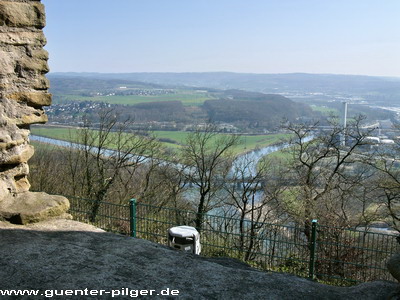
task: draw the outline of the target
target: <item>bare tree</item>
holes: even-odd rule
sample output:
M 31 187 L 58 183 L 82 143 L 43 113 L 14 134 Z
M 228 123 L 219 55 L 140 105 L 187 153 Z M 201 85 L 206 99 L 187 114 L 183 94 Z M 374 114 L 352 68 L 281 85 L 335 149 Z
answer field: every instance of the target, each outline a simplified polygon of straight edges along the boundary
M 284 196 L 281 200 L 283 208 L 294 222 L 300 225 L 308 242 L 308 250 L 311 250 L 311 220 L 316 219 L 323 225 L 317 235 L 318 257 L 316 264 L 317 272 L 334 276 L 341 275 L 350 263 L 359 258 L 364 259 L 369 254 L 350 247 L 341 246 L 357 243 L 365 246 L 368 223 L 373 221 L 367 210 L 376 200 L 376 187 L 372 184 L 375 173 L 364 161 L 372 160 L 373 154 L 369 149 L 368 137 L 374 129 L 363 125 L 364 117 L 358 117 L 345 128 L 341 127 L 335 120 L 331 120 L 329 127 L 319 128 L 318 124 L 308 125 L 287 125 L 287 130 L 294 135 L 287 152 L 291 155 L 287 163 L 287 171 L 284 179 L 288 187 Z M 345 227 L 354 228 L 361 225 L 365 228 L 364 236 L 352 235 L 342 229 Z M 360 270 L 360 266 L 354 266 L 354 270 Z M 320 263 L 326 260 L 330 263 Z
M 67 170 L 66 167 L 66 158 L 63 150 L 54 146 L 38 144 L 40 145 L 35 146 L 35 153 L 30 162 L 29 182 L 32 184 L 31 189 L 35 191 L 45 191 L 52 194 L 59 194 L 62 192 L 67 192 L 65 182 Z
M 387 145 L 385 150 L 376 152 L 373 160 L 369 160 L 367 163 L 374 168 L 377 172 L 374 182 L 380 192 L 378 196 L 379 202 L 375 210 L 377 215 L 386 221 L 391 223 L 391 226 L 400 233 L 400 160 L 399 156 L 400 152 L 400 144 L 396 144 L 391 146 Z
M 353 216 L 363 216 L 361 210 L 362 206 L 357 205 L 356 200 L 367 201 L 368 187 L 365 183 L 372 176 L 367 169 L 362 167 L 362 161 L 366 159 L 367 153 L 360 151 L 366 143 L 366 137 L 371 134 L 372 129 L 362 128 L 363 117 L 358 117 L 346 128 L 340 127 L 335 120 L 331 120 L 329 128 L 323 131 L 318 128 L 318 124 L 308 125 L 297 125 L 289 124 L 286 128 L 293 136 L 287 151 L 291 156 L 287 165 L 288 169 L 285 180 L 292 186 L 287 193 L 286 203 L 287 212 L 298 222 L 304 224 L 306 237 L 310 237 L 311 219 L 318 219 L 324 224 L 345 227 L 361 221 Z M 342 143 L 345 136 L 346 144 Z
M 272 161 L 265 158 L 259 162 L 254 161 L 249 155 L 245 155 L 236 161 L 231 170 L 230 180 L 226 182 L 225 189 L 229 196 L 227 204 L 233 206 L 235 210 L 233 216 L 239 214 L 239 246 L 240 252 L 244 254 L 243 259 L 246 260 L 254 259 L 254 253 L 257 252 L 261 240 L 258 236 L 263 230 L 266 222 L 274 223 L 280 216 L 279 202 L 278 200 L 287 186 L 276 180 L 277 171 Z M 255 163 L 258 166 L 254 167 Z
M 95 221 L 100 205 L 113 185 L 118 179 L 128 183 L 133 178 L 136 171 L 140 165 L 146 162 L 153 163 L 152 157 L 156 158 L 160 147 L 159 142 L 154 138 L 147 136 L 141 136 L 130 131 L 131 120 L 120 121 L 117 114 L 112 110 L 104 110 L 99 113 L 98 127 L 94 128 L 89 120 L 85 120 L 83 128 L 78 131 L 76 140 L 78 144 L 76 148 L 76 157 L 80 162 L 80 166 L 82 174 L 79 184 L 82 195 L 94 201 L 92 207 L 89 219 L 92 223 Z
M 202 130 L 197 130 L 189 134 L 181 153 L 182 157 L 182 163 L 190 167 L 184 174 L 187 182 L 193 184 L 197 189 L 198 199 L 196 203 L 197 209 L 195 224 L 196 228 L 200 231 L 203 223 L 203 214 L 209 211 L 214 207 L 217 206 L 219 201 L 217 195 L 222 189 L 224 183 L 229 172 L 233 157 L 232 151 L 234 146 L 238 144 L 239 136 L 235 135 L 223 135 L 217 133 L 214 126 L 209 124 Z

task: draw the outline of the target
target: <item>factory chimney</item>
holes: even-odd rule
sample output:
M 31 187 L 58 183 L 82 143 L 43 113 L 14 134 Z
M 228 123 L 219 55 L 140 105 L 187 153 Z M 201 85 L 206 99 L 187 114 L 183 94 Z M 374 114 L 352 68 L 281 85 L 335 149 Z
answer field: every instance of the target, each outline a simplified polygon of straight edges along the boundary
M 341 136 L 341 145 L 344 146 L 345 146 L 346 142 L 346 136 L 347 118 L 347 102 L 342 102 L 343 106 L 342 107 L 343 111 L 342 112 L 342 116 L 343 132 Z

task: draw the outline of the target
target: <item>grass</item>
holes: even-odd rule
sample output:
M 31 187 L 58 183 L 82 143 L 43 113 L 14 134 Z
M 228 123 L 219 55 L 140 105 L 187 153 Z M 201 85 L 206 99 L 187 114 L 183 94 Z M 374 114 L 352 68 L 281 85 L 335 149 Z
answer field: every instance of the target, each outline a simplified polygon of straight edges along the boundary
M 35 135 L 51 138 L 56 139 L 68 141 L 74 140 L 74 133 L 75 135 L 77 129 L 71 128 L 52 127 L 32 126 L 31 129 L 32 134 Z
M 234 150 L 235 153 L 240 153 L 255 149 L 264 147 L 281 142 L 283 139 L 287 139 L 289 135 L 285 134 L 270 134 L 268 135 L 241 136 L 239 141 L 239 145 L 236 146 Z M 175 131 L 154 131 L 155 136 L 160 139 L 167 139 L 175 141 L 175 147 L 180 147 L 177 145 L 184 145 L 189 132 Z
M 179 147 L 179 145 L 183 145 L 189 133 L 190 132 L 180 131 L 153 131 L 153 133 L 157 138 L 162 140 L 164 139 L 168 139 L 174 142 L 174 143 L 165 142 L 165 143 L 173 145 L 175 147 Z
M 95 101 L 108 103 L 112 104 L 133 105 L 141 103 L 151 102 L 174 101 L 181 101 L 183 105 L 188 106 L 199 106 L 203 104 L 205 100 L 215 99 L 207 94 L 188 91 L 179 91 L 175 94 L 153 95 L 145 96 L 137 95 L 115 96 L 98 96 L 90 97 L 74 95 L 64 95 L 60 96 L 65 100 L 76 101 Z
M 268 135 L 262 135 L 246 136 L 242 136 L 241 139 L 240 143 L 238 147 L 240 151 L 241 152 L 245 152 L 251 150 L 268 146 L 279 143 L 283 141 L 288 139 L 290 135 L 288 134 L 270 134 Z
M 235 154 L 238 154 L 264 147 L 281 142 L 283 139 L 287 139 L 290 136 L 286 134 L 271 134 L 267 135 L 241 136 L 239 143 L 233 150 Z M 68 141 L 76 141 L 76 136 L 77 128 L 54 127 L 42 126 L 34 126 L 32 129 L 32 134 L 46 137 Z M 177 131 L 153 131 L 152 133 L 167 147 L 173 149 L 178 149 L 184 144 L 189 132 Z
M 268 154 L 268 158 L 272 160 L 278 160 L 285 161 L 289 161 L 292 155 L 286 150 L 281 150 Z

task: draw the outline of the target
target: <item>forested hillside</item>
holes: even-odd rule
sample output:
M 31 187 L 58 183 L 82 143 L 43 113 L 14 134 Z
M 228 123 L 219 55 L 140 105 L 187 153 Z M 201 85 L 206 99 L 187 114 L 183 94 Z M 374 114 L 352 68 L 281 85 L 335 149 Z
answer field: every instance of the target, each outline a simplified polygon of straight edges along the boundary
M 292 121 L 299 118 L 309 118 L 315 115 L 307 105 L 294 102 L 284 96 L 271 94 L 253 93 L 238 90 L 236 91 L 227 91 L 224 95 L 225 97 L 218 100 L 213 100 L 205 101 L 203 107 L 211 121 L 231 123 L 248 123 L 245 125 L 252 127 L 266 127 L 270 128 L 279 125 L 284 118 L 288 119 Z
M 95 116 L 100 108 L 106 103 L 111 106 L 124 118 L 128 117 L 145 126 L 151 124 L 152 128 L 171 128 L 181 129 L 186 126 L 211 121 L 217 123 L 227 123 L 246 131 L 250 129 L 261 131 L 273 129 L 280 125 L 283 119 L 294 121 L 299 119 L 304 120 L 320 116 L 319 112 L 312 111 L 308 105 L 295 102 L 288 98 L 277 94 L 268 94 L 234 89 L 226 90 L 209 88 L 179 87 L 175 85 L 163 86 L 158 84 L 146 83 L 120 78 L 114 79 L 74 74 L 76 75 L 56 75 L 50 77 L 55 103 L 48 111 L 50 121 L 69 124 L 79 122 L 83 114 Z

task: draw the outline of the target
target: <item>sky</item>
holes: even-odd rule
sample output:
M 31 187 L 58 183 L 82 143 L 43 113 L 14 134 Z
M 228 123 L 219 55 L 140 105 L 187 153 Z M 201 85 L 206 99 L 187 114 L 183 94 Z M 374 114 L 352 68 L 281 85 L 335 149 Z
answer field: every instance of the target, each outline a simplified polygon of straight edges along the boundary
M 209 72 L 224 71 L 248 73 L 326 73 L 400 77 L 400 0 L 394 0 L 111 0 L 41 0 L 46 7 L 47 25 L 44 30 L 48 41 L 46 48 L 50 53 L 49 65 L 52 72 L 91 72 L 114 73 L 141 72 Z

